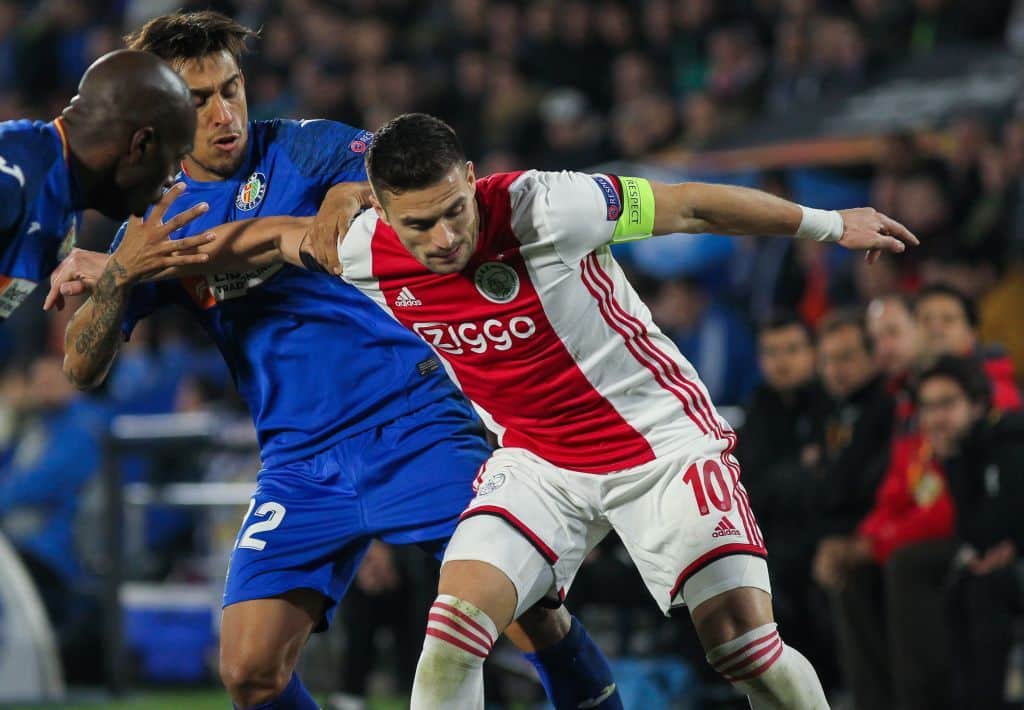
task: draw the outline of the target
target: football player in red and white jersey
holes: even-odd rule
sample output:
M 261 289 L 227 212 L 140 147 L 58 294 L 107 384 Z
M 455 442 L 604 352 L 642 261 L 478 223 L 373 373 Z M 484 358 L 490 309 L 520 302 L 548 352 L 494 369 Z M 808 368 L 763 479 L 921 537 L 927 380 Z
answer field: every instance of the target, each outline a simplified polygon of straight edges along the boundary
M 773 621 L 765 547 L 732 456 L 736 436 L 715 410 L 694 369 L 657 327 L 608 250 L 610 243 L 669 233 L 777 234 L 835 242 L 850 249 L 899 252 L 918 241 L 901 225 L 869 208 L 832 212 L 809 209 L 752 189 L 692 183 L 668 185 L 612 175 L 527 171 L 476 178 L 451 128 L 431 116 L 410 113 L 390 121 L 378 132 L 366 160 L 376 208 L 357 219 L 338 248 L 344 277 L 429 343 L 502 444 L 479 472 L 476 493 L 448 548 L 412 695 L 412 709 L 483 708 L 482 663 L 497 635 L 524 610 L 545 597 L 563 598 L 586 554 L 614 528 L 663 612 L 687 604 L 710 663 L 758 708 L 826 708 L 827 703 L 814 669 L 800 653 L 782 643 Z
M 482 665 L 497 635 L 535 602 L 563 599 L 584 557 L 610 530 L 616 530 L 662 611 L 687 605 L 710 664 L 749 698 L 753 708 L 827 708 L 815 670 L 799 652 L 783 643 L 773 621 L 765 547 L 732 455 L 737 437 L 715 410 L 694 369 L 662 333 L 608 251 L 611 243 L 670 233 L 775 234 L 833 242 L 875 258 L 882 250 L 897 253 L 918 242 L 902 225 L 868 207 L 838 212 L 809 209 L 752 189 L 694 183 L 669 185 L 605 174 L 522 172 L 476 178 L 451 127 L 429 115 L 407 114 L 390 121 L 378 133 L 366 158 L 375 208 L 356 219 L 338 247 L 344 277 L 431 345 L 501 444 L 476 477 L 476 493 L 448 547 L 413 690 L 412 709 L 483 708 Z M 282 258 L 299 265 L 298 246 L 308 224 L 298 218 L 267 218 L 219 239 L 218 246 L 255 254 L 253 264 Z

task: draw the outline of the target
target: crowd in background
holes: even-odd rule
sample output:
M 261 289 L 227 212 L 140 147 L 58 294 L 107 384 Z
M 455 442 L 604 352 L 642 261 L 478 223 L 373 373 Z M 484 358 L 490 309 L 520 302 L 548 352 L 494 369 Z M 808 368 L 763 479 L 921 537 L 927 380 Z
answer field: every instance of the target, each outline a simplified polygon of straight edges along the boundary
M 658 323 L 697 366 L 717 403 L 743 408 L 737 456 L 769 549 L 776 614 L 786 637 L 812 659 L 830 690 L 849 689 L 860 708 L 1001 708 L 1007 662 L 1024 607 L 1024 522 L 1024 443 L 1020 392 L 1024 353 L 1024 119 L 971 114 L 943 126 L 949 140 L 937 146 L 909 133 L 890 136 L 878 164 L 846 171 L 838 178 L 921 237 L 920 249 L 870 266 L 832 245 L 771 239 L 705 240 L 703 256 L 680 268 L 630 249 L 620 254 Z M 766 114 L 782 114 L 862 87 L 883 69 L 957 41 L 1015 44 L 1024 15 L 1008 0 L 878 0 L 594 1 L 241 0 L 183 3 L 186 10 L 214 7 L 263 32 L 245 66 L 251 118 L 324 117 L 371 128 L 408 109 L 432 112 L 451 122 L 483 172 L 517 168 L 581 168 L 616 159 L 637 161 L 663 147 L 701 150 Z M 41 587 L 66 651 L 87 679 L 94 638 L 96 572 L 89 563 L 87 519 L 106 429 L 117 414 L 207 410 L 244 418 L 225 368 L 205 338 L 167 312 L 140 324 L 101 391 L 78 394 L 60 375 L 65 314 L 41 315 L 41 292 L 4 325 L 0 337 L 0 529 L 15 542 Z M 119 46 L 121 34 L 168 7 L 143 0 L 101 3 L 0 1 L 0 119 L 56 116 L 92 58 Z M 344 618 L 353 644 L 344 686 L 356 695 L 365 692 L 373 633 L 410 579 L 429 587 L 416 563 L 381 546 L 371 553 Z M 573 608 L 610 605 L 625 613 L 614 653 L 638 653 L 629 629 L 654 610 L 612 540 L 596 551 L 573 589 Z M 159 509 L 145 527 L 149 578 L 186 577 L 194 520 Z M 183 474 L 182 462 L 139 458 L 125 463 L 125 480 L 159 480 Z M 706 672 L 685 620 L 643 650 L 675 652 L 687 637 L 695 667 Z M 794 196 L 794 171 L 767 171 L 748 176 L 753 184 L 783 196 Z M 79 240 L 92 248 L 105 248 L 115 226 L 93 218 Z M 223 478 L 225 473 L 200 464 L 189 476 Z

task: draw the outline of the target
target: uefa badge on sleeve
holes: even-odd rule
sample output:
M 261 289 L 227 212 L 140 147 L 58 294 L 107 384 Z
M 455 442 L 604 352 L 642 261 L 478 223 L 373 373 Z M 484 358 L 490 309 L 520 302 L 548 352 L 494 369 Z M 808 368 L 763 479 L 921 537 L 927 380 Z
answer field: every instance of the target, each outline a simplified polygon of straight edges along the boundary
M 236 206 L 239 210 L 246 211 L 250 211 L 257 207 L 261 202 L 266 192 L 267 181 L 265 175 L 260 172 L 254 172 L 249 177 L 240 187 L 236 197 Z

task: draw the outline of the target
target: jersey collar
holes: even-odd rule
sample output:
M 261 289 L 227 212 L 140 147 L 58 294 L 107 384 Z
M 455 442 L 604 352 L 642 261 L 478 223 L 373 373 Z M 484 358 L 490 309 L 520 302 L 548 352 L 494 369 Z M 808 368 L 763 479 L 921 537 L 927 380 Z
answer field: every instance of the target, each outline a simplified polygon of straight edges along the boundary
M 71 155 L 65 125 L 62 117 L 57 117 L 52 122 L 61 143 L 62 149 L 62 157 L 64 169 L 67 175 L 69 191 L 69 196 L 71 203 L 74 208 L 79 210 L 84 208 L 82 203 L 84 198 L 82 196 L 71 161 Z

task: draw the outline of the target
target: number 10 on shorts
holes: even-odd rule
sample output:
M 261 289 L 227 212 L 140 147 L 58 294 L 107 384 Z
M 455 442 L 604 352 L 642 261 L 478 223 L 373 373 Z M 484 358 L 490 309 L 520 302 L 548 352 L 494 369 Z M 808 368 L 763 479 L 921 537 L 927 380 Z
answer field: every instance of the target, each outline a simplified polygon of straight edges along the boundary
M 692 487 L 700 515 L 704 516 L 709 514 L 710 510 L 708 505 L 709 501 L 718 511 L 727 512 L 732 509 L 733 501 L 724 475 L 718 463 L 709 459 L 700 464 L 694 463 L 689 466 L 682 477 L 683 482 Z

